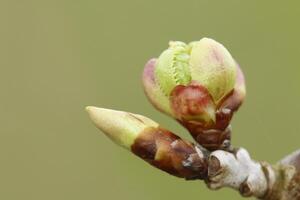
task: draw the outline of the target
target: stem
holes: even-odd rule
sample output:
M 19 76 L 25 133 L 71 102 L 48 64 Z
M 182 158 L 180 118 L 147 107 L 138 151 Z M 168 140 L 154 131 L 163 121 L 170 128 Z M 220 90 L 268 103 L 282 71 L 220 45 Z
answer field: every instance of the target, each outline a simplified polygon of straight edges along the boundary
M 230 145 L 230 141 L 225 142 L 223 150 L 209 151 L 198 144 L 194 144 L 181 138 L 173 133 L 159 126 L 159 124 L 148 118 L 137 114 L 94 107 L 88 107 L 87 110 L 93 122 L 100 129 L 110 138 L 116 143 L 126 148 L 139 157 L 153 166 L 172 175 L 189 180 L 193 180 L 197 179 L 204 180 L 209 188 L 213 190 L 225 187 L 229 187 L 238 191 L 245 197 L 253 196 L 260 199 L 269 200 L 300 200 L 300 151 L 295 152 L 285 158 L 275 166 L 271 165 L 265 162 L 259 162 L 252 160 L 248 152 L 244 148 L 233 149 Z

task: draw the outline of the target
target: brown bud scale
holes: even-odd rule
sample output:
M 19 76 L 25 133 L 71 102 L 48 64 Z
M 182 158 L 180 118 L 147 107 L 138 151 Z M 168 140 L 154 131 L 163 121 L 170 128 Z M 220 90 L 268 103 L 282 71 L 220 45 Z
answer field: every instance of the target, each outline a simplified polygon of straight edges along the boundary
M 172 133 L 164 129 L 160 128 L 148 128 L 141 133 L 135 141 L 131 148 L 132 152 L 138 156 L 152 165 L 172 175 L 188 179 L 204 179 L 207 175 L 207 165 L 206 158 L 202 157 L 197 153 L 196 148 L 193 144 L 189 142 L 184 140 Z
M 231 129 L 230 125 L 226 127 L 226 129 L 225 130 L 212 128 L 204 129 L 203 128 L 200 124 L 194 121 L 179 121 L 183 126 L 187 128 L 196 141 L 205 148 L 211 151 L 219 149 L 224 149 L 225 151 L 227 146 L 226 142 L 230 142 L 231 138 Z

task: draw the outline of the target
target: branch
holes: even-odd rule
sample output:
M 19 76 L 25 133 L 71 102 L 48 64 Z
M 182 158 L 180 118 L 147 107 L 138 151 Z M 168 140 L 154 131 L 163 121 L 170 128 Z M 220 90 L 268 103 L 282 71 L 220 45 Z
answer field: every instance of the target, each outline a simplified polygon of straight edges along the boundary
M 219 189 L 223 187 L 229 187 L 239 191 L 242 196 L 247 197 L 253 196 L 260 199 L 271 200 L 300 200 L 300 149 L 285 158 L 276 165 L 271 165 L 265 162 L 258 162 L 251 159 L 246 149 L 241 148 L 233 152 L 229 152 L 218 150 L 211 153 L 208 160 L 208 178 L 206 182 L 208 187 L 211 189 Z
M 197 179 L 204 180 L 209 188 L 213 190 L 219 189 L 223 187 L 229 187 L 239 191 L 242 196 L 248 197 L 252 196 L 260 199 L 271 200 L 300 200 L 300 150 L 285 158 L 275 166 L 271 165 L 265 162 L 258 162 L 251 159 L 249 153 L 243 148 L 236 149 L 209 151 L 203 147 L 185 140 L 165 129 L 159 126 L 159 124 L 148 118 L 140 115 L 125 112 L 93 107 L 88 107 L 87 110 L 93 122 L 101 130 L 116 143 L 124 147 L 153 166 L 172 175 L 189 180 L 193 180 Z
M 232 153 L 220 150 L 215 151 L 210 154 L 209 160 L 208 179 L 207 184 L 209 188 L 214 189 L 218 189 L 224 187 L 230 187 L 239 191 L 244 196 L 248 196 L 263 197 L 267 191 L 269 187 L 268 186 L 274 179 L 273 172 L 269 165 L 263 166 L 262 164 L 252 160 L 250 157 L 248 152 L 245 149 L 241 148 L 236 151 Z M 268 173 L 264 172 L 268 171 Z

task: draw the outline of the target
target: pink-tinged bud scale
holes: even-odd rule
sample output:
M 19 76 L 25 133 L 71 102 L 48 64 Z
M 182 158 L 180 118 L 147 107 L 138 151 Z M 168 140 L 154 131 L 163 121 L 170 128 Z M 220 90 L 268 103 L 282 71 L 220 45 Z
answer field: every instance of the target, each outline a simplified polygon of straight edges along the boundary
M 187 86 L 179 85 L 174 88 L 171 94 L 170 100 L 171 102 L 171 107 L 177 118 L 177 119 L 182 120 L 199 121 L 205 126 L 214 122 L 215 120 L 215 106 L 212 98 L 206 88 L 198 84 L 192 84 Z
M 172 116 L 172 113 L 169 102 L 169 98 L 165 95 L 157 81 L 154 74 L 157 61 L 157 59 L 153 58 L 148 61 L 145 66 L 142 79 L 143 81 L 144 90 L 146 95 L 154 107 L 161 111 L 161 112 L 165 112 L 167 114 Z

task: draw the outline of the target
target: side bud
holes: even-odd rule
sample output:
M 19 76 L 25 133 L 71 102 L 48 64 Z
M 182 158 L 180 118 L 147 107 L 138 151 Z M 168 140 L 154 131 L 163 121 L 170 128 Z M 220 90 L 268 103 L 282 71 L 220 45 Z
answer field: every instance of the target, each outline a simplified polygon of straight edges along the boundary
M 190 180 L 191 179 L 203 179 L 207 177 L 207 163 L 205 153 L 190 142 L 184 140 L 167 130 L 162 128 L 154 121 L 146 117 L 139 115 L 125 112 L 93 107 L 86 107 L 90 117 L 97 127 L 116 143 L 128 149 L 133 153 L 155 167 L 172 175 Z

